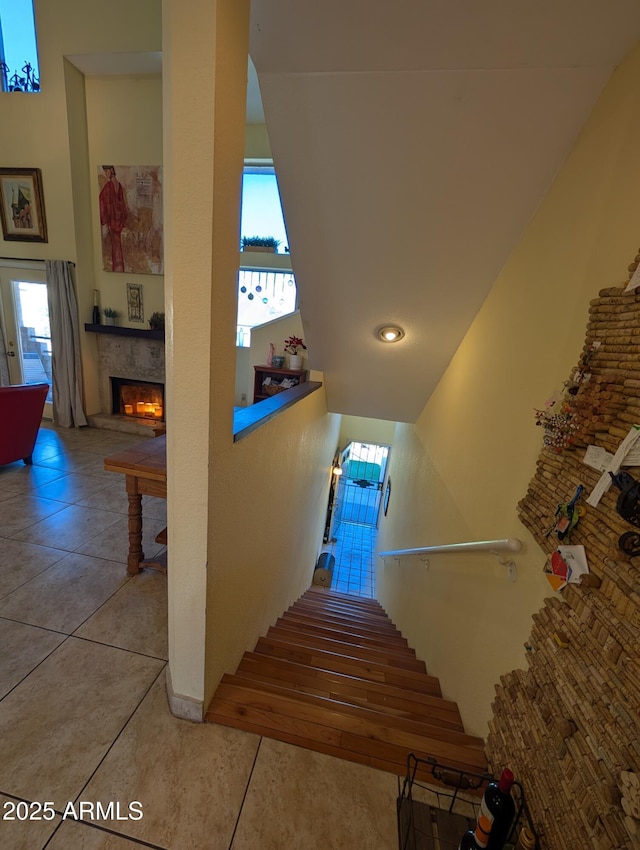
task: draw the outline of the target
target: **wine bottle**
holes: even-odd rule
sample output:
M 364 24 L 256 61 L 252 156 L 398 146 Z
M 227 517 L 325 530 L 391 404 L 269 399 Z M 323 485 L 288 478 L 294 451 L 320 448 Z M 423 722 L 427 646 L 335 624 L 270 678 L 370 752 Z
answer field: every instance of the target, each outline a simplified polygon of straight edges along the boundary
M 515 814 L 515 805 L 510 792 L 514 779 L 513 772 L 505 767 L 498 782 L 491 782 L 487 787 L 483 796 L 480 810 L 482 815 L 486 816 L 491 824 L 491 828 L 487 850 L 502 850 L 508 836 Z
M 97 325 L 101 323 L 101 319 L 100 308 L 98 302 L 98 290 L 94 288 L 94 301 L 92 317 L 92 322 Z
M 467 831 L 462 837 L 459 845 L 458 850 L 484 850 L 487 846 L 490 834 L 491 824 L 488 818 L 480 814 L 475 828 Z

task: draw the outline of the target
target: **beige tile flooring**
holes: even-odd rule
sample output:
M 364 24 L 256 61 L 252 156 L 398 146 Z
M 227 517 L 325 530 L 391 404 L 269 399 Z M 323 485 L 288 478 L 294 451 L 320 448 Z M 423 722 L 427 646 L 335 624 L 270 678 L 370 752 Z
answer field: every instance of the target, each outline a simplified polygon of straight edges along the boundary
M 70 430 L 42 427 L 31 467 L 18 463 L 0 467 L 0 849 L 11 850 L 133 850 L 140 846 L 168 850 L 276 850 L 293 847 L 308 850 L 391 850 L 397 846 L 395 811 L 397 780 L 391 775 L 220 726 L 179 721 L 170 714 L 166 701 L 167 619 L 166 578 L 153 570 L 131 577 L 126 574 L 127 526 L 124 482 L 120 476 L 104 472 L 101 458 L 140 439 L 97 429 Z M 144 497 L 145 555 L 161 553 L 153 538 L 166 523 L 165 502 Z

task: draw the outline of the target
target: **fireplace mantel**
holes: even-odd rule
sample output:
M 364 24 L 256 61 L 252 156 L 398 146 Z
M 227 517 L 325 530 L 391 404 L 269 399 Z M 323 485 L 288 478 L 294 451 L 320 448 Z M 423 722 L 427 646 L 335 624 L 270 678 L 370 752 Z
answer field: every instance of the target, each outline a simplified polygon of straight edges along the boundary
M 85 331 L 89 332 L 116 335 L 121 336 L 138 337 L 156 340 L 164 340 L 165 335 L 163 330 L 153 330 L 141 328 L 125 327 L 85 323 L 84 327 Z

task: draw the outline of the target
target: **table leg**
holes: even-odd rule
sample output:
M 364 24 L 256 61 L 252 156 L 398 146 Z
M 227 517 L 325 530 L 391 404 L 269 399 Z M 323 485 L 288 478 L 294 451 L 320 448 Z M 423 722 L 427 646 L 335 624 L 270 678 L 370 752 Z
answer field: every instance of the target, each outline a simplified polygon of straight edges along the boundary
M 144 555 L 142 547 L 142 497 L 138 489 L 137 477 L 126 475 L 126 488 L 128 496 L 128 519 L 129 541 L 129 551 L 127 561 L 127 573 L 136 574 L 141 571 L 140 564 L 144 559 Z

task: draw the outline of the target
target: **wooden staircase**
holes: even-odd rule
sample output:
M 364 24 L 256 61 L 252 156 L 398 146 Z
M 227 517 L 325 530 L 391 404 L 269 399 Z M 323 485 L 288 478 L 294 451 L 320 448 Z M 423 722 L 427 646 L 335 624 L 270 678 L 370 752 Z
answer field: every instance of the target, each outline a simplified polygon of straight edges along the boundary
M 206 720 L 245 730 L 401 775 L 406 774 L 407 756 L 411 751 L 420 758 L 434 757 L 442 763 L 478 774 L 487 770 L 483 740 L 465 733 L 456 703 L 442 698 L 438 679 L 428 675 L 424 662 L 419 660 L 378 602 L 314 587 L 307 591 L 258 642 L 254 651 L 245 653 L 235 675 L 224 675 L 206 713 Z

